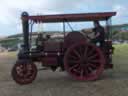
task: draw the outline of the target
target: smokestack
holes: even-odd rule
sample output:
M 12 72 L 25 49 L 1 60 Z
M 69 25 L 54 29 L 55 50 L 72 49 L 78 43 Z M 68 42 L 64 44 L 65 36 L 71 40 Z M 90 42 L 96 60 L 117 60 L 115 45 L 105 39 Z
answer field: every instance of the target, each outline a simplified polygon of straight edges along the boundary
M 22 26 L 23 34 L 24 42 L 23 40 L 24 44 L 24 51 L 29 51 L 29 22 L 28 18 L 29 14 L 27 12 L 23 12 L 21 16 L 22 20 Z

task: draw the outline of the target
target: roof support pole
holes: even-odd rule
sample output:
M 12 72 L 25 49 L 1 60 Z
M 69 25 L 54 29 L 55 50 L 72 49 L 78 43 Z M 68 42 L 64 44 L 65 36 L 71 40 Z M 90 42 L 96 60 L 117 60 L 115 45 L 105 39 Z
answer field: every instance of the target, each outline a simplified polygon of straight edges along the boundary
M 65 31 L 66 33 L 65 26 L 65 21 L 63 21 L 63 27 L 64 37 L 65 39 Z
M 107 39 L 112 39 L 112 32 L 111 25 L 112 27 L 111 22 L 111 18 L 110 18 L 106 20 L 107 30 Z

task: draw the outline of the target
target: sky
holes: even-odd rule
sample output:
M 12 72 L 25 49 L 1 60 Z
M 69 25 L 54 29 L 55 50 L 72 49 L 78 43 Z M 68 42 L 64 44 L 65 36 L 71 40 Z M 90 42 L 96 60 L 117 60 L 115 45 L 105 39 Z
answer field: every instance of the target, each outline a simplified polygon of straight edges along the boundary
M 117 13 L 117 15 L 116 16 L 112 18 L 112 23 L 115 24 L 121 24 L 128 23 L 128 11 L 127 13 L 128 7 L 128 1 L 126 0 L 0 0 L 0 30 L 0 37 L 3 36 L 8 36 L 14 34 L 21 33 L 22 31 L 21 21 L 20 17 L 22 12 L 25 11 L 26 11 L 31 15 L 35 15 L 52 14 L 60 14 L 76 13 L 82 13 L 97 12 L 101 12 L 116 11 Z M 59 27 L 62 25 L 60 23 L 55 29 L 52 25 L 46 26 L 48 25 L 44 25 L 43 28 L 44 29 L 53 30 L 57 30 L 56 28 Z M 73 26 L 81 27 L 79 26 L 84 24 L 77 24 L 79 25 L 74 24 Z M 41 30 L 41 24 L 38 28 L 40 27 Z

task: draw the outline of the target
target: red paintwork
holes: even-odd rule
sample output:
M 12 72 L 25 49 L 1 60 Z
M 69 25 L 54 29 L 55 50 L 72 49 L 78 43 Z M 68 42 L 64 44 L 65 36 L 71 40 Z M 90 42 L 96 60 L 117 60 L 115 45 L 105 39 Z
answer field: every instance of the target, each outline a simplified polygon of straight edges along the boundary
M 84 21 L 88 21 L 101 20 L 105 20 L 110 18 L 111 17 L 116 15 L 116 12 L 102 12 L 100 13 L 90 13 L 76 14 L 63 14 L 49 15 L 42 15 L 34 16 L 24 17 L 21 19 L 27 19 L 31 20 L 35 22 L 41 22 L 45 23 L 52 22 L 63 22 L 65 19 L 69 21 L 70 22 Z

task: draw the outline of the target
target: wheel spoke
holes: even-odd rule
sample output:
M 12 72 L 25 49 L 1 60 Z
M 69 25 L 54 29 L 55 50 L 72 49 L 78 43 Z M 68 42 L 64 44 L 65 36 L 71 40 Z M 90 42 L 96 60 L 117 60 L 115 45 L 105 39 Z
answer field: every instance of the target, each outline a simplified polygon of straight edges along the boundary
M 96 68 L 96 65 L 91 63 L 88 65 L 93 68 Z
M 78 63 L 76 64 L 80 64 L 80 61 L 78 60 L 71 60 L 69 62 L 74 64 Z
M 92 69 L 88 66 L 87 69 L 89 74 L 92 70 Z
M 81 58 L 80 54 L 76 51 L 78 50 L 73 50 L 74 54 L 79 58 Z
M 84 72 L 83 68 L 81 68 L 80 77 L 83 78 L 84 76 Z
M 93 59 L 98 56 L 96 55 L 98 54 L 96 54 L 89 56 L 88 59 L 89 60 Z
M 90 60 L 87 62 L 92 63 L 100 63 L 100 61 L 98 60 Z
M 76 59 L 77 59 L 79 58 L 73 55 L 70 55 L 69 58 Z
M 79 66 L 79 64 L 75 64 L 77 65 L 73 65 L 72 68 L 71 66 L 69 70 L 72 71 L 70 70 L 74 69 Z
M 80 66 L 76 67 L 72 70 L 80 74 Z
M 89 51 L 88 52 L 88 56 L 92 55 L 91 56 L 94 54 L 95 50 L 91 47 Z
M 85 76 L 88 74 L 87 66 L 84 66 L 83 69 Z
M 84 55 L 85 59 L 87 56 L 88 46 L 85 46 Z
M 85 55 L 83 53 L 83 47 L 79 47 L 79 51 L 80 55 L 81 56 Z

